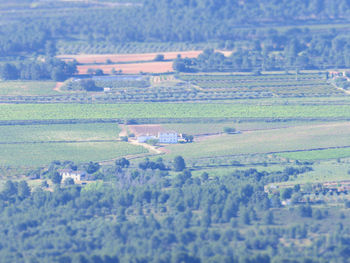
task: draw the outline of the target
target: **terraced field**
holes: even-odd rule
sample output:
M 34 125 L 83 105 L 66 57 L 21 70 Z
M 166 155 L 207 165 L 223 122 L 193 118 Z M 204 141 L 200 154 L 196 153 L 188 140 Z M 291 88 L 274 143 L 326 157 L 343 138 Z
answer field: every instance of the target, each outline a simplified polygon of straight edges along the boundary
M 313 74 L 312 73 L 295 75 L 289 74 L 271 74 L 258 76 L 236 75 L 202 75 L 198 74 L 194 75 L 182 75 L 178 78 L 197 87 L 200 92 L 210 94 L 215 97 L 225 96 L 231 98 L 244 98 L 248 97 L 253 98 L 280 97 L 308 97 L 337 96 L 345 94 L 335 88 L 327 82 L 325 74 Z
M 76 80 L 66 83 L 62 88 L 64 93 L 54 90 L 54 83 L 44 82 L 3 82 L 0 86 L 0 102 L 5 103 L 59 103 L 63 102 L 76 103 L 89 103 L 94 102 L 98 103 L 155 102 L 179 102 L 218 101 L 249 99 L 290 98 L 338 98 L 347 94 L 328 82 L 325 73 L 315 73 L 310 71 L 302 74 L 267 73 L 257 76 L 241 73 L 235 75 L 223 74 L 172 74 L 164 76 L 130 75 L 122 75 L 106 77 L 92 77 L 98 87 L 109 88 L 109 92 L 82 92 L 81 88 Z M 147 68 L 143 70 L 130 71 L 129 73 L 147 72 L 157 63 L 169 63 L 167 71 L 171 68 L 171 62 L 164 62 L 146 62 L 153 65 L 139 64 Z M 110 73 L 111 69 L 120 70 L 113 64 L 107 64 L 108 70 L 104 73 Z M 86 72 L 91 66 L 87 64 L 78 66 L 83 67 Z M 133 64 L 119 64 L 125 67 L 133 67 Z M 77 90 L 77 84 L 79 92 L 72 92 Z

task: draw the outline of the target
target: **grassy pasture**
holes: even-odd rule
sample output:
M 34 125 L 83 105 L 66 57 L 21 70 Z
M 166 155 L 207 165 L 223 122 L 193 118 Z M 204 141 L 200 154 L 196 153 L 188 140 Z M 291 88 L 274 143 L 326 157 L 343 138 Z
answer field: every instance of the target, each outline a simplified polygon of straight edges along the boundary
M 274 165 L 276 166 L 270 166 L 266 167 L 262 166 L 254 166 L 234 167 L 222 167 L 206 168 L 203 170 L 196 170 L 192 171 L 192 175 L 195 176 L 201 176 L 203 172 L 208 172 L 209 176 L 214 177 L 227 176 L 234 172 L 234 171 L 239 170 L 255 169 L 259 171 L 259 172 L 266 171 L 270 172 L 277 171 L 281 171 L 286 167 L 278 165 Z
M 25 142 L 32 142 L 65 141 L 76 141 L 99 140 L 117 140 L 120 130 L 117 124 L 111 123 L 89 123 L 87 124 L 63 124 L 41 125 L 22 125 L 0 126 L 0 143 Z
M 253 131 L 245 132 L 241 134 L 214 136 L 189 144 L 170 145 L 166 148 L 170 151 L 169 158 L 179 155 L 189 159 L 194 158 L 202 158 L 214 156 L 219 156 L 247 154 L 270 153 L 288 151 L 306 150 L 318 148 L 337 147 L 347 146 L 348 139 L 350 136 L 350 122 L 341 122 L 339 123 L 330 123 L 319 125 L 315 125 L 268 130 Z
M 102 161 L 116 158 L 123 156 L 147 152 L 143 147 L 137 146 L 122 142 L 104 142 L 104 140 L 116 140 L 119 136 L 120 129 L 115 123 L 90 123 L 88 124 L 64 124 L 42 125 L 24 125 L 0 126 L 0 166 L 31 166 L 44 165 L 48 164 L 54 160 L 71 160 L 77 162 Z
M 0 81 L 0 96 L 15 96 L 48 95 L 56 95 L 60 93 L 54 90 L 54 89 L 56 85 L 56 82 L 52 81 Z
M 176 104 L 166 103 L 155 103 L 149 104 L 139 103 L 137 104 L 38 104 L 0 104 L 0 120 L 47 120 L 70 119 L 94 119 L 103 118 L 107 119 L 118 118 L 213 118 L 338 118 L 350 118 L 350 105 L 256 105 L 207 103 L 180 103 Z
M 336 181 L 349 180 L 349 176 L 348 172 L 350 169 L 350 163 L 339 163 L 335 161 L 327 161 L 313 165 L 314 170 L 306 173 L 301 174 L 294 178 L 289 178 L 291 179 L 287 182 L 280 183 L 277 185 L 292 184 L 318 183 L 320 183 L 332 181 Z
M 59 161 L 70 160 L 79 163 L 81 162 L 109 160 L 123 156 L 148 152 L 141 146 L 135 146 L 128 143 L 120 142 L 78 142 L 76 143 L 40 143 L 18 144 L 13 144 L 1 145 L 0 158 L 0 165 L 21 166 L 26 166 L 33 167 L 41 165 L 46 165 L 55 160 L 61 160 Z
M 350 157 L 350 148 L 335 148 L 333 149 L 315 150 L 309 151 L 293 152 L 287 153 L 283 153 L 277 154 L 280 156 L 286 158 L 297 160 L 315 160 L 330 159 L 334 159 Z
M 256 130 L 271 129 L 300 126 L 310 125 L 310 122 L 297 121 L 281 122 L 266 122 L 262 121 L 246 122 L 229 122 L 222 122 L 214 123 L 216 122 L 206 123 L 184 123 L 162 124 L 165 129 L 177 131 L 179 133 L 191 134 L 194 135 L 218 133 L 222 133 L 225 127 L 230 127 L 234 128 L 238 131 Z M 313 124 L 317 124 L 320 122 L 313 122 Z

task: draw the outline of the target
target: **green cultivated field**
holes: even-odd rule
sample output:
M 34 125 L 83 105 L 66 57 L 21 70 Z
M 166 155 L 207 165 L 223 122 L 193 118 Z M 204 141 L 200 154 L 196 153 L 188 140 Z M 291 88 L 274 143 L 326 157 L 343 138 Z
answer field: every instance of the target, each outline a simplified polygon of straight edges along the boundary
M 166 146 L 170 151 L 169 158 L 180 154 L 185 158 L 197 158 L 232 155 L 247 154 L 272 153 L 276 152 L 291 151 L 315 149 L 319 148 L 336 147 L 350 146 L 349 138 L 350 138 L 350 122 L 341 122 L 339 123 L 332 123 L 277 129 L 244 132 L 241 134 L 213 136 L 206 138 L 202 138 L 198 141 L 190 144 L 181 144 Z
M 99 140 L 114 140 L 118 139 L 120 130 L 117 124 L 109 123 L 90 123 L 88 124 L 63 124 L 41 125 L 22 125 L 4 126 L 0 126 L 0 143 L 25 142 L 32 142 L 63 141 L 76 141 Z
M 285 153 L 277 154 L 280 156 L 286 158 L 297 160 L 313 160 L 332 159 L 336 159 L 341 158 L 350 157 L 350 148 L 337 148 L 333 149 L 315 150 L 309 151 L 293 152 L 289 153 Z
M 55 160 L 61 160 L 59 161 L 70 160 L 79 163 L 79 162 L 100 161 L 114 159 L 123 156 L 148 152 L 142 146 L 136 146 L 123 142 L 82 142 L 80 143 L 51 143 L 29 144 L 15 144 L 1 145 L 0 158 L 0 165 L 21 166 L 29 166 L 34 167 L 40 165 L 46 165 Z
M 336 181 L 349 180 L 349 176 L 348 172 L 350 168 L 350 163 L 339 163 L 335 161 L 327 161 L 313 165 L 314 170 L 303 174 L 298 175 L 295 179 L 291 178 L 288 182 L 279 183 L 275 185 L 301 184 L 312 183 L 320 183 L 332 181 Z
M 60 93 L 54 90 L 56 83 L 57 82 L 51 81 L 8 81 L 4 82 L 0 81 L 0 96 L 5 96 L 10 95 L 15 96 L 19 95 L 20 96 L 43 95 L 55 95 L 60 94 Z
M 147 104 L 139 103 L 137 104 L 38 104 L 4 104 L 0 105 L 0 120 L 47 120 L 70 119 L 127 118 L 227 118 L 338 118 L 350 118 L 350 105 L 266 105 L 224 104 L 215 103 L 211 104 L 205 103 L 180 103 L 176 104 L 166 103 L 165 104 L 157 103 Z
M 194 135 L 208 134 L 217 133 L 222 133 L 225 127 L 231 127 L 236 129 L 236 131 L 242 131 L 257 130 L 270 129 L 291 127 L 300 126 L 305 126 L 310 125 L 310 122 L 297 121 L 279 122 L 267 122 L 263 121 L 245 122 L 236 122 L 230 121 L 232 122 L 221 122 L 215 123 L 217 122 L 207 123 L 182 123 L 164 124 L 161 125 L 168 130 L 173 130 L 179 132 L 177 133 L 182 133 Z M 313 122 L 314 125 L 320 122 Z
M 109 123 L 90 123 L 88 124 L 65 124 L 43 125 L 29 125 L 23 126 L 19 125 L 7 126 L 0 126 L 0 166 L 31 166 L 44 165 L 48 164 L 54 160 L 71 160 L 77 162 L 100 161 L 112 159 L 128 155 L 143 153 L 147 152 L 142 146 L 136 146 L 123 142 L 117 142 L 120 130 L 117 124 Z M 103 142 L 106 140 L 111 140 L 111 142 Z

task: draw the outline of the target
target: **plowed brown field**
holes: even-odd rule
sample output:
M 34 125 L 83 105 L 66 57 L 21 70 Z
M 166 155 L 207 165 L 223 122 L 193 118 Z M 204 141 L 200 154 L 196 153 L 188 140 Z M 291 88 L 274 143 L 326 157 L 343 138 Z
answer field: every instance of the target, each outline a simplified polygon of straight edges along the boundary
M 127 74 L 137 74 L 141 72 L 148 73 L 161 73 L 172 72 L 173 70 L 172 66 L 173 62 L 145 62 L 143 63 L 118 64 L 96 65 L 81 65 L 77 66 L 78 71 L 79 73 L 77 74 L 86 74 L 89 68 L 90 69 L 102 69 L 105 74 L 110 74 L 113 68 L 117 71 L 122 70 L 122 73 Z
M 163 54 L 165 60 L 172 60 L 176 58 L 179 53 L 184 59 L 185 57 L 192 58 L 197 57 L 203 51 L 180 51 L 178 52 L 166 52 L 152 53 L 130 54 L 92 54 L 70 55 L 60 55 L 57 57 L 64 60 L 68 60 L 75 59 L 79 63 L 83 64 L 100 63 L 106 63 L 107 59 L 111 60 L 114 63 L 122 62 L 145 61 L 150 61 L 155 59 L 158 54 Z
M 149 61 L 154 60 L 157 55 L 160 54 L 164 55 L 164 60 L 172 60 L 176 58 L 180 54 L 184 58 L 186 57 L 191 58 L 195 58 L 204 51 L 184 51 L 166 52 L 150 53 L 128 54 L 91 54 L 69 55 L 59 55 L 58 58 L 65 60 L 70 60 L 75 59 L 78 63 L 82 64 L 105 63 L 109 58 L 113 63 L 124 62 Z M 228 51 L 218 51 L 226 55 L 224 56 L 228 56 L 232 53 Z

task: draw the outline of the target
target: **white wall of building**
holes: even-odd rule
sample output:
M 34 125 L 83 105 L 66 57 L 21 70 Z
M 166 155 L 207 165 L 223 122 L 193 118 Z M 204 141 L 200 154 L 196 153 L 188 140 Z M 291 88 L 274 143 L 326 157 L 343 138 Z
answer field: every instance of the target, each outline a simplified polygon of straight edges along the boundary
M 173 132 L 160 132 L 162 133 L 158 133 L 158 137 L 159 143 L 178 143 L 178 134 Z

